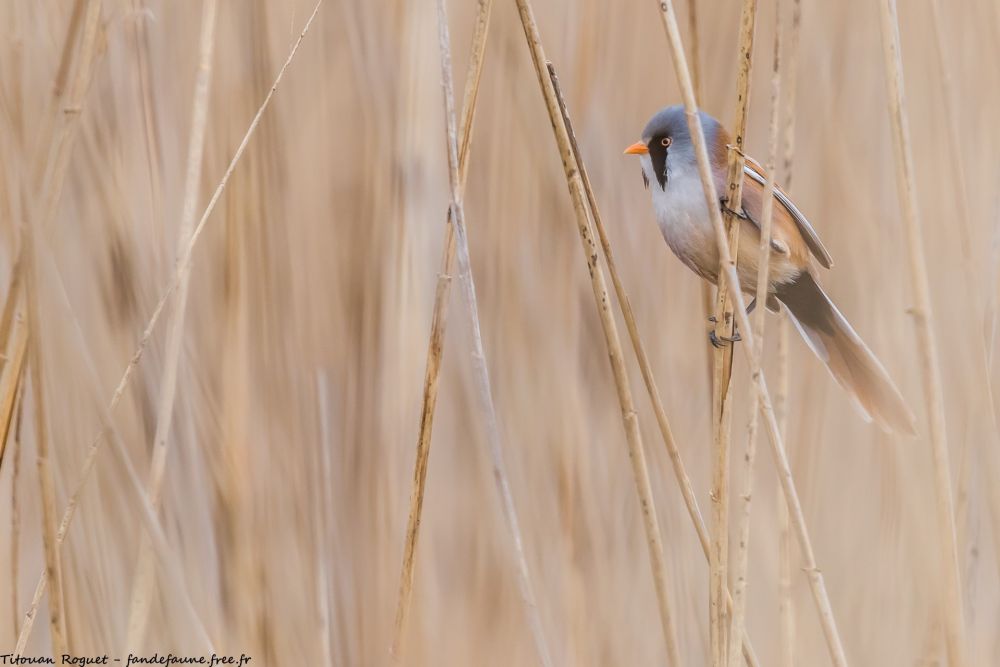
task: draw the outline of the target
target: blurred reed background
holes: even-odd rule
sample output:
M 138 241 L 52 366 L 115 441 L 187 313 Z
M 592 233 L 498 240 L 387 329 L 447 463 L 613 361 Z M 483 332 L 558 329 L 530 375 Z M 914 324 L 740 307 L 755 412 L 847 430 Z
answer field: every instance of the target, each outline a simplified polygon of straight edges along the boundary
M 202 653 L 206 636 L 219 652 L 248 653 L 263 665 L 378 665 L 388 663 L 411 481 L 432 300 L 449 200 L 434 2 L 326 0 L 210 220 L 194 256 L 161 504 L 150 621 L 136 652 Z M 663 665 L 665 652 L 617 401 L 557 152 L 513 2 L 500 0 L 494 9 L 464 205 L 486 347 L 511 481 L 546 635 L 559 665 Z M 837 260 L 823 283 L 896 379 L 919 418 L 919 439 L 890 438 L 862 421 L 819 362 L 793 334 L 787 448 L 848 656 L 855 665 L 945 665 L 938 590 L 944 578 L 938 550 L 927 421 L 911 318 L 912 293 L 894 176 L 876 1 L 804 2 L 798 66 L 793 194 Z M 202 15 L 201 2 L 104 1 L 93 68 L 56 213 L 36 234 L 39 337 L 57 516 L 70 498 L 105 409 L 176 263 Z M 929 0 L 902 3 L 900 17 L 909 115 L 943 373 L 971 665 L 1000 665 L 1000 457 L 994 396 L 1000 211 L 1000 6 L 991 0 L 946 3 L 939 27 L 956 100 L 956 125 L 968 188 L 962 193 L 948 161 L 949 134 Z M 671 422 L 704 512 L 708 506 L 711 428 L 707 329 L 699 280 L 674 258 L 660 237 L 636 162 L 621 154 L 655 110 L 680 100 L 655 2 L 537 1 L 539 27 L 561 82 Z M 467 318 L 453 289 L 405 657 L 410 665 L 531 665 L 535 661 L 475 404 Z M 121 445 L 102 444 L 61 552 L 66 627 L 74 654 L 123 653 L 144 518 L 138 494 L 149 474 L 167 335 L 168 308 L 112 418 Z M 0 2 L 0 277 L 7 293 L 25 226 L 43 218 L 41 178 L 62 113 L 51 116 L 63 49 L 77 1 Z M 309 0 L 219 3 L 196 222 L 314 5 Z M 0 648 L 12 649 L 45 561 L 35 400 L 27 370 L 0 470 Z M 708 569 L 683 505 L 632 356 L 626 352 L 662 527 L 683 664 L 706 664 Z M 770 455 L 758 454 L 748 593 L 748 632 L 764 665 L 779 664 L 777 487 Z M 703 108 L 732 123 L 739 2 L 698 3 Z M 760 160 L 767 155 L 768 83 L 775 4 L 764 0 L 760 9 L 748 148 Z M 826 645 L 793 550 L 796 665 L 827 665 Z M 475 2 L 449 4 L 457 81 L 464 78 Z M 737 357 L 734 456 L 743 449 L 748 402 L 747 364 Z M 47 596 L 25 650 L 39 656 L 51 650 Z M 765 368 L 773 370 L 776 318 L 770 318 Z

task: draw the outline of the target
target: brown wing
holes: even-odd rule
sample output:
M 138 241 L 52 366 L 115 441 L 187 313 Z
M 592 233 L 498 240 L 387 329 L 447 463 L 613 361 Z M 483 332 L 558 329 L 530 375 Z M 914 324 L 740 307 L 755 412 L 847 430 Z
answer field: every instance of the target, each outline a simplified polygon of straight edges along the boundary
M 776 184 L 773 195 L 780 205 L 774 208 L 773 221 L 775 231 L 772 237 L 780 238 L 778 234 L 785 221 L 790 221 L 795 227 L 799 237 L 806 245 L 811 253 L 823 267 L 830 269 L 833 265 L 833 259 L 810 223 L 785 194 Z M 747 158 L 743 173 L 750 179 L 744 179 L 744 204 L 756 224 L 760 225 L 760 214 L 755 215 L 749 209 L 747 198 L 761 203 L 766 185 L 766 175 L 762 167 L 751 158 Z
M 772 214 L 772 234 L 771 247 L 780 256 L 784 256 L 786 262 L 794 268 L 796 273 L 808 267 L 810 258 L 810 248 L 790 212 L 784 206 L 774 206 Z M 743 178 L 742 208 L 746 216 L 743 225 L 755 244 L 759 242 L 760 224 L 762 217 L 764 188 L 754 178 Z M 713 171 L 719 193 L 725 192 L 727 185 L 726 169 L 722 167 Z M 751 272 L 756 273 L 756 261 Z M 773 264 L 772 271 L 778 267 Z

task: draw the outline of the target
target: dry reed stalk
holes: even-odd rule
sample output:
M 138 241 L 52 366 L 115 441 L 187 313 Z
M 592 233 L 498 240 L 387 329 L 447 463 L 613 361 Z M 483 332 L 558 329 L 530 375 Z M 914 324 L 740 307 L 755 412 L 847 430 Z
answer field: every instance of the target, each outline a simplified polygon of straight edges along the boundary
M 134 351 L 113 393 L 107 409 L 108 415 L 113 414 L 127 387 L 132 375 L 144 352 L 165 306 L 179 284 L 181 275 L 191 261 L 193 251 L 210 216 L 219 200 L 285 73 L 313 22 L 324 0 L 318 0 L 256 113 L 238 147 L 178 260 L 170 280 L 153 310 Z M 90 443 L 78 477 L 63 514 L 59 530 L 60 536 L 64 536 L 73 519 L 80 495 L 93 470 L 102 443 L 110 427 L 105 423 Z M 37 610 L 47 585 L 47 575 L 43 570 L 35 589 L 35 593 L 18 637 L 15 653 L 23 653 L 32 629 Z
M 920 361 L 927 412 L 929 416 L 936 502 L 938 540 L 941 550 L 941 567 L 945 570 L 942 609 L 949 663 L 953 667 L 967 665 L 961 578 L 955 526 L 954 507 L 944 408 L 944 400 L 936 338 L 933 329 L 933 315 L 929 282 L 915 187 L 913 161 L 905 106 L 901 46 L 895 0 L 884 0 L 880 3 L 881 31 L 898 193 L 908 248 L 908 258 L 916 305 L 911 310 L 920 351 Z
M 688 0 L 688 28 L 690 36 L 690 47 L 691 53 L 690 60 L 696 99 L 700 105 L 703 101 L 701 64 L 699 42 L 700 42 L 697 6 L 699 0 Z M 700 281 L 703 312 L 706 320 L 714 315 L 715 289 L 713 285 L 706 281 Z M 714 372 L 714 357 L 712 348 L 705 347 L 706 368 L 708 380 L 708 389 L 710 400 L 714 394 L 713 382 Z
M 51 637 L 54 653 L 60 655 L 68 651 L 68 638 L 65 625 L 62 580 L 56 522 L 56 498 L 48 445 L 48 427 L 44 405 L 43 357 L 40 347 L 40 330 L 37 324 L 38 318 L 35 234 L 46 228 L 55 216 L 75 136 L 97 49 L 97 36 L 100 25 L 101 6 L 99 0 L 90 0 L 83 15 L 82 26 L 79 12 L 75 10 L 69 26 L 54 90 L 53 105 L 62 104 L 62 87 L 69 70 L 70 55 L 79 32 L 80 45 L 77 54 L 76 74 L 70 83 L 61 115 L 54 119 L 56 126 L 48 155 L 37 163 L 36 179 L 41 183 L 41 212 L 25 228 L 25 288 L 27 299 L 28 362 L 32 370 L 32 383 L 36 430 L 35 434 L 43 511 L 43 541 L 45 553 L 45 567 L 41 577 L 51 581 L 49 606 Z M 7 299 L 16 301 L 20 296 L 12 292 Z M 23 643 L 19 641 L 20 649 L 17 653 L 23 652 Z
M 960 154 L 962 142 L 957 124 L 958 115 L 954 105 L 959 99 L 954 89 L 954 85 L 947 59 L 944 42 L 940 4 L 939 0 L 929 0 L 932 18 L 930 22 L 933 29 L 935 48 L 935 55 L 940 69 L 942 90 L 940 96 L 944 105 L 948 135 L 947 148 L 950 173 L 954 176 L 957 191 L 955 199 L 959 220 L 960 243 L 968 288 L 977 288 L 979 283 L 972 274 L 972 259 L 970 233 L 971 217 L 968 202 L 968 189 L 964 162 Z
M 703 131 L 698 114 L 675 11 L 671 0 L 659 0 L 658 4 L 683 97 L 690 131 L 693 139 L 699 172 L 721 259 L 721 271 L 734 301 L 734 313 L 745 343 L 743 350 L 749 355 L 754 343 L 754 337 L 732 257 L 729 251 L 726 232 L 718 202 Z M 817 566 L 801 506 L 784 449 L 763 371 L 756 377 L 762 400 L 762 410 L 776 467 L 805 564 L 805 569 L 824 634 L 834 665 L 840 667 L 847 663 L 822 575 Z
M 17 398 L 24 375 L 23 371 L 29 337 L 29 329 L 22 315 L 19 311 L 13 323 L 11 339 L 4 349 L 5 356 L 2 373 L 0 373 L 0 439 L 0 465 L 2 465 L 8 441 Z
M 188 593 L 188 585 L 179 564 L 181 560 L 170 549 L 169 543 L 137 474 L 107 407 L 98 401 L 98 419 L 107 433 L 122 464 L 131 488 L 135 493 L 140 517 L 144 529 L 159 560 L 159 566 L 167 577 L 167 588 L 172 591 L 185 593 L 181 597 L 185 612 L 195 620 L 195 626 L 191 635 L 198 638 L 206 650 L 213 651 L 214 647 L 202 622 L 198 611 Z M 50 251 L 45 254 L 52 286 L 57 292 L 66 314 L 66 319 L 71 323 L 77 350 L 77 356 L 84 364 L 91 394 L 95 396 L 101 392 L 101 383 L 91 351 L 93 347 L 88 344 L 78 317 L 74 311 L 57 263 Z M 62 547 L 68 526 L 64 519 L 57 533 L 57 543 Z
M 779 612 L 780 666 L 791 667 L 795 664 L 794 654 L 795 632 L 794 604 L 792 593 L 792 553 L 790 523 L 787 505 L 782 497 L 777 501 L 779 532 L 778 540 L 779 558 Z M 801 30 L 801 0 L 792 0 L 791 20 L 784 78 L 788 106 L 784 116 L 784 143 L 782 165 L 782 181 L 785 191 L 790 193 L 795 142 L 795 132 L 798 60 L 798 48 Z M 777 356 L 777 387 L 775 399 L 775 412 L 783 442 L 787 442 L 788 400 L 789 392 L 789 366 L 790 326 L 786 310 L 779 312 Z
M 620 277 L 586 165 L 583 159 L 563 95 L 553 66 L 549 62 L 548 67 L 573 152 L 573 156 L 579 168 L 589 207 L 617 298 L 652 407 L 686 507 L 695 529 L 707 562 L 710 552 L 710 539 L 691 483 L 667 418 L 646 351 L 641 339 L 632 306 Z M 748 636 L 743 631 L 742 636 L 743 654 L 748 665 L 752 667 L 758 664 Z M 731 607 L 732 601 L 727 589 L 727 607 Z
M 451 218 L 453 210 L 448 207 L 440 271 L 437 279 L 426 362 L 419 431 L 399 587 L 393 637 L 390 653 L 394 660 L 400 660 L 412 594 L 416 548 L 419 534 L 439 376 L 442 358 L 451 282 L 455 256 L 455 234 Z M 468 157 L 488 34 L 493 0 L 479 0 L 473 32 L 470 62 L 464 90 L 459 134 L 459 192 L 463 195 L 468 171 Z
M 711 656 L 713 666 L 728 665 L 728 650 L 731 619 L 725 601 L 729 563 L 730 462 L 732 405 L 731 378 L 734 349 L 731 343 L 716 349 L 713 356 L 713 469 L 711 493 L 712 513 L 712 547 L 710 561 L 710 588 L 709 607 Z M 729 249 L 734 266 L 738 256 L 740 222 L 732 212 L 741 210 L 743 178 L 745 134 L 749 109 L 750 81 L 757 0 L 743 0 L 738 40 L 737 93 L 733 142 L 728 148 L 728 166 L 725 222 L 727 226 Z M 732 301 L 725 284 L 720 282 L 716 295 L 714 333 L 721 340 L 732 339 L 736 328 L 732 310 Z
M 66 114 L 60 108 L 74 62 L 73 58 L 76 45 L 82 31 L 86 32 L 91 26 L 84 27 L 83 22 L 86 0 L 75 0 L 63 41 L 59 62 L 52 86 L 52 94 L 45 114 L 41 119 L 38 137 L 53 136 L 54 142 L 59 136 L 57 128 L 75 121 L 72 113 Z M 33 191 L 40 190 L 44 185 L 43 179 L 50 164 L 50 155 L 39 155 L 37 160 L 32 165 L 29 184 Z M 81 49 L 80 65 L 73 83 L 74 88 L 84 69 L 89 71 L 89 66 L 83 61 L 85 55 Z M 71 104 L 67 102 L 66 107 L 71 108 Z M 24 141 L 22 137 L 22 150 Z
M 78 0 L 74 5 L 64 40 L 59 64 L 53 85 L 53 93 L 42 136 L 52 133 L 52 142 L 46 155 L 37 157 L 28 187 L 39 191 L 43 202 L 39 228 L 45 229 L 53 218 L 60 199 L 65 174 L 96 55 L 96 47 L 100 16 L 100 0 L 91 0 L 84 13 L 84 0 Z M 0 323 L 0 340 L 7 351 L 12 319 L 22 299 L 21 291 L 24 286 L 21 273 L 23 247 L 19 252 Z M 18 377 L 22 372 L 17 363 L 23 364 L 25 354 L 19 349 L 28 343 L 16 341 L 13 359 L 21 359 L 11 367 L 4 363 L 4 373 L 16 370 Z M 64 102 L 63 97 L 72 64 L 74 48 L 82 31 L 83 36 L 77 57 L 77 68 Z M 27 336 L 27 323 L 22 323 L 20 336 Z M 2 460 L 2 445 L 0 445 L 0 460 Z
M 191 132 L 189 140 L 184 200 L 177 242 L 177 253 L 182 252 L 193 228 L 202 169 L 209 92 L 212 73 L 212 62 L 217 4 L 216 0 L 206 0 L 202 6 L 202 18 L 199 61 L 191 110 Z M 160 385 L 160 394 L 147 489 L 148 496 L 154 511 L 159 508 L 167 455 L 183 335 L 190 270 L 189 264 L 181 274 L 168 327 L 167 341 Z M 142 532 L 134 571 L 125 646 L 126 652 L 139 651 L 145 631 L 154 583 L 153 556 L 148 536 Z
M 131 34 L 136 57 L 135 66 L 139 82 L 145 146 L 148 169 L 148 181 L 150 197 L 150 215 L 156 234 L 157 240 L 161 239 L 163 213 L 160 175 L 161 161 L 160 137 L 156 115 L 156 107 L 149 60 L 149 36 L 146 27 L 147 18 L 144 14 L 150 10 L 143 9 L 143 0 L 132 0 L 132 9 Z
M 61 116 L 45 166 L 42 184 L 44 195 L 39 230 L 44 230 L 55 216 L 79 121 L 85 96 L 88 88 L 97 51 L 98 33 L 100 28 L 101 0 L 89 0 L 83 21 L 81 41 L 77 57 L 76 74 L 69 85 L 64 104 L 58 96 L 61 86 L 57 85 L 57 104 L 62 102 Z M 76 30 L 72 28 L 66 40 L 73 39 Z M 69 59 L 64 57 L 64 62 Z
M 521 21 L 541 91 L 543 95 L 562 161 L 591 282 L 596 307 L 600 318 L 617 391 L 637 493 L 643 521 L 669 664 L 678 665 L 680 661 L 674 624 L 670 609 L 664 554 L 639 427 L 624 362 L 624 356 L 615 321 L 611 310 L 603 271 L 598 261 L 598 253 L 588 213 L 586 197 L 578 166 L 574 158 L 567 128 L 563 120 L 553 82 L 548 72 L 544 51 L 529 0 L 516 0 Z
M 472 337 L 472 358 L 481 412 L 485 420 L 494 480 L 496 484 L 514 551 L 521 597 L 540 663 L 545 667 L 553 664 L 544 633 L 524 552 L 522 535 L 503 459 L 499 422 L 495 409 L 480 328 L 479 314 L 465 225 L 459 170 L 457 127 L 454 105 L 450 43 L 445 0 L 437 0 L 437 15 L 444 111 L 446 120 L 450 195 L 459 279 L 468 314 Z
M 751 375 L 750 390 L 751 404 L 746 447 L 743 459 L 743 490 L 739 498 L 741 512 L 738 519 L 738 535 L 736 555 L 734 565 L 733 616 L 729 652 L 730 667 L 740 667 L 737 652 L 737 639 L 745 631 L 747 578 L 753 484 L 753 470 L 755 459 L 758 433 L 760 394 L 759 385 L 754 381 L 761 372 L 763 356 L 763 347 L 766 307 L 754 311 L 754 332 L 755 344 L 751 357 Z M 780 0 L 776 0 L 774 44 L 771 84 L 771 107 L 767 177 L 764 191 L 760 238 L 757 250 L 759 259 L 755 299 L 757 304 L 766 304 L 769 287 L 769 269 L 776 166 L 778 150 L 778 131 L 781 75 L 780 66 L 781 33 Z
M 59 64 L 53 84 L 53 96 L 56 100 L 61 97 L 68 78 L 72 64 L 72 55 L 79 33 L 81 22 L 83 18 L 86 0 L 75 0 L 65 35 Z
M 26 226 L 24 235 L 26 244 L 25 269 L 29 340 L 29 367 L 31 371 L 32 398 L 35 420 L 35 434 L 37 463 L 42 507 L 42 531 L 45 561 L 45 570 L 49 583 L 49 614 L 52 651 L 55 656 L 69 653 L 68 636 L 66 625 L 62 572 L 57 535 L 57 516 L 55 482 L 50 457 L 49 427 L 47 419 L 44 378 L 44 359 L 41 348 L 41 328 L 39 319 L 38 284 L 36 269 L 36 251 L 35 232 Z
M 16 400 L 22 382 L 28 339 L 28 331 L 24 316 L 21 292 L 23 257 L 23 243 L 13 267 L 11 281 L 2 313 L 0 317 L 0 380 L 0 469 L 2 467 Z
M 19 636 L 19 625 L 18 584 L 20 578 L 20 560 L 19 556 L 20 542 L 20 504 L 18 500 L 18 483 L 20 475 L 22 446 L 21 445 L 21 428 L 23 416 L 23 403 L 24 383 L 20 382 L 18 390 L 16 415 L 14 427 L 13 464 L 11 483 L 11 526 L 9 546 L 10 552 L 11 591 L 13 620 L 13 636 Z
M 969 210 L 967 181 L 964 161 L 960 153 L 962 142 L 957 123 L 958 115 L 955 105 L 958 100 L 945 48 L 940 4 L 939 0 L 930 0 L 936 59 L 940 70 L 942 91 L 941 98 L 944 105 L 948 134 L 947 146 L 949 162 L 949 172 L 955 179 L 956 194 L 953 200 L 958 211 L 960 248 L 962 253 L 961 263 L 967 288 L 972 292 L 974 300 L 981 303 L 981 285 L 986 283 L 976 278 L 971 247 L 971 214 Z M 990 373 L 991 363 L 987 350 L 980 344 L 973 347 L 982 358 L 976 366 L 985 391 L 971 393 L 971 400 L 982 403 L 984 409 L 992 416 L 988 425 L 992 438 L 984 439 L 984 448 L 989 449 L 989 442 L 997 442 L 1000 435 L 996 422 L 995 407 L 992 398 L 992 390 Z M 966 475 L 960 474 L 955 495 L 958 499 L 966 496 Z M 964 460 L 968 460 L 966 451 L 969 445 L 964 444 L 959 454 Z M 985 321 L 985 313 L 976 312 L 972 316 L 978 319 L 982 316 L 984 330 L 987 325 Z M 958 534 L 956 545 L 966 543 L 962 536 Z M 981 328 L 974 325 L 969 331 L 976 332 Z M 987 452 L 985 456 L 987 460 L 995 454 Z
M 690 38 L 690 49 L 691 53 L 690 60 L 694 87 L 696 99 L 700 102 L 702 101 L 702 78 L 700 52 L 700 40 L 698 24 L 698 15 L 697 10 L 698 0 L 688 0 L 688 23 Z

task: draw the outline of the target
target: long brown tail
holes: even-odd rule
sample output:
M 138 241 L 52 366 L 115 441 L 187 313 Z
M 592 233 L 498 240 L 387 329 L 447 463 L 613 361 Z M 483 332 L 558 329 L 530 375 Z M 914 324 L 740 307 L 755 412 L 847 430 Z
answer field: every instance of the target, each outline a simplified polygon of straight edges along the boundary
M 786 305 L 797 328 L 811 349 L 826 365 L 839 384 L 851 394 L 855 403 L 869 422 L 873 419 L 884 430 L 910 435 L 915 435 L 915 419 L 900 393 L 879 361 L 846 320 L 808 271 L 804 271 L 794 282 L 778 286 L 775 296 Z

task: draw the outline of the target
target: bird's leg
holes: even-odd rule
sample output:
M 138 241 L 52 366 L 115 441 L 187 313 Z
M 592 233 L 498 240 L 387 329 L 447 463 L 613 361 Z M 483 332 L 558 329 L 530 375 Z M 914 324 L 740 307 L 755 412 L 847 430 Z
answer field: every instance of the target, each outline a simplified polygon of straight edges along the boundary
M 729 344 L 741 341 L 742 339 L 734 323 L 732 336 L 728 337 L 724 336 L 718 336 L 713 327 L 709 333 L 709 340 L 714 347 L 720 349 Z M 718 320 L 714 315 L 708 317 L 708 321 L 714 325 Z M 753 301 L 746 311 L 749 313 L 754 306 Z
M 749 303 L 746 308 L 746 313 L 748 316 L 752 313 L 756 306 L 756 301 L 758 300 L 754 296 Z

